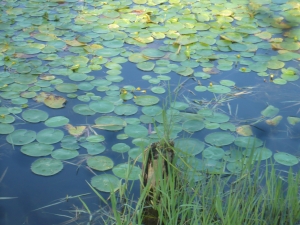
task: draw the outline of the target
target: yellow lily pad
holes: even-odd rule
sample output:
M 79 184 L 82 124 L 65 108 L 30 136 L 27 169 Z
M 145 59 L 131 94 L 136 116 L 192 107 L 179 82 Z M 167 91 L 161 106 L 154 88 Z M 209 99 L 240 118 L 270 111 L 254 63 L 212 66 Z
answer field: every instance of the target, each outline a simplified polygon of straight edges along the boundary
M 240 135 L 245 136 L 249 136 L 253 135 L 252 130 L 250 125 L 244 125 L 240 126 L 236 128 L 236 132 Z
M 84 133 L 86 129 L 86 126 L 74 126 L 70 124 L 68 124 L 64 127 L 68 130 L 69 134 L 74 135 L 72 136 L 78 137 Z
M 66 103 L 66 99 L 60 96 L 50 95 L 49 96 L 45 98 L 44 103 L 46 105 L 51 108 L 63 108 L 64 106 L 65 101 Z

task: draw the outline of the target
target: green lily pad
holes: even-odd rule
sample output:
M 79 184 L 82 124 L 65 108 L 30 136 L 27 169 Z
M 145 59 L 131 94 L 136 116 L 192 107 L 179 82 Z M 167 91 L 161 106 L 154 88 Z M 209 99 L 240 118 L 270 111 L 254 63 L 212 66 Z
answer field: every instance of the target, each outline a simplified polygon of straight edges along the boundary
M 183 130 L 187 131 L 188 132 L 192 132 L 190 133 L 202 130 L 204 128 L 204 124 L 203 121 L 197 120 L 188 120 L 184 122 L 182 126 Z
M 79 154 L 80 153 L 76 150 L 65 149 L 61 148 L 62 149 L 58 149 L 52 152 L 51 155 L 54 159 L 62 160 L 66 160 L 74 158 L 78 156 Z
M 64 132 L 60 130 L 52 128 L 47 128 L 39 132 L 38 133 L 36 138 L 39 143 L 48 144 L 54 144 L 61 141 L 62 140 L 64 136 Z
M 9 134 L 6 138 L 7 142 L 13 145 L 23 145 L 28 144 L 32 142 L 36 139 L 36 132 L 30 130 L 22 129 L 18 129 L 20 130 L 16 130 Z
M 234 144 L 238 146 L 238 147 L 247 148 L 256 148 L 262 145 L 263 143 L 260 139 L 253 137 L 237 137 L 235 140 Z
M 137 66 L 140 70 L 145 71 L 152 71 L 154 69 L 155 65 L 153 62 L 141 62 L 137 64 Z
M 1 123 L 0 124 L 0 134 L 9 134 L 13 132 L 15 128 L 11 124 Z
M 274 156 L 275 161 L 283 165 L 290 166 L 291 166 L 295 165 L 299 163 L 299 160 L 294 156 L 288 153 L 282 152 L 277 152 L 279 153 L 275 153 Z
M 103 144 L 99 143 L 87 142 L 85 142 L 80 144 L 82 147 L 86 148 L 89 155 L 96 155 L 101 153 L 105 151 L 105 146 Z
M 48 127 L 57 127 L 67 125 L 69 123 L 69 119 L 63 116 L 54 116 L 56 117 L 52 117 L 48 119 L 45 121 L 45 125 Z
M 129 151 L 130 150 L 130 146 L 126 145 L 128 144 L 122 143 L 116 143 L 118 144 L 114 144 L 111 149 L 112 149 L 112 151 L 120 153 L 124 153 Z
M 56 90 L 63 93 L 73 93 L 77 91 L 78 87 L 76 84 L 66 83 L 61 83 L 63 84 L 59 84 L 55 86 Z
M 113 111 L 115 107 L 114 104 L 106 100 L 100 100 L 98 101 L 93 101 L 89 103 L 89 105 L 90 109 L 91 109 L 96 112 L 101 113 L 109 113 Z
M 124 120 L 118 117 L 112 116 L 103 116 L 96 119 L 95 122 L 96 125 L 92 126 L 95 128 L 112 131 L 122 130 L 127 124 L 126 123 Z
M 44 144 L 36 142 L 33 142 L 22 146 L 20 151 L 26 155 L 36 157 L 46 156 L 51 154 L 54 148 L 52 145 Z
M 196 155 L 203 151 L 205 146 L 204 142 L 198 140 L 193 138 L 179 138 L 181 139 L 177 139 L 173 142 L 175 143 L 175 147 L 178 148 L 182 156 L 183 154 L 190 155 Z
M 83 104 L 77 104 L 79 105 L 75 105 L 73 108 L 73 110 L 76 114 L 77 113 L 81 115 L 94 115 L 95 113 L 95 111 L 90 108 L 89 105 Z
M 287 120 L 289 124 L 294 125 L 300 122 L 300 118 L 298 117 L 287 117 Z
M 155 96 L 145 95 L 140 95 L 142 96 L 137 96 L 134 100 L 134 101 L 137 105 L 144 106 L 148 106 L 157 104 L 159 102 L 159 98 Z
M 61 161 L 56 159 L 46 158 L 36 159 L 32 164 L 31 167 L 32 172 L 38 175 L 47 176 L 51 176 L 56 174 L 62 170 L 63 169 L 63 165 Z
M 127 116 L 135 114 L 138 110 L 138 107 L 134 105 L 130 104 L 123 104 L 116 106 L 114 112 L 115 114 L 119 115 L 123 115 Z
M 34 123 L 38 123 L 42 121 L 44 121 L 48 119 L 48 114 L 45 112 L 41 110 L 35 109 L 27 109 L 29 110 L 25 110 L 22 114 L 23 119 L 29 122 Z
M 95 143 L 102 142 L 106 139 L 105 138 L 103 135 L 90 135 L 90 136 L 86 138 L 86 141 Z
M 157 49 L 152 48 L 148 48 L 144 50 L 140 53 L 142 53 L 144 57 L 153 59 L 154 58 L 160 58 L 164 56 L 165 54 L 166 53 Z
M 207 90 L 211 92 L 221 94 L 230 93 L 231 91 L 232 90 L 228 87 L 221 85 L 214 85 L 207 87 Z
M 91 183 L 92 186 L 100 191 L 107 192 L 114 192 L 118 187 L 119 189 L 120 184 L 120 180 L 116 176 L 109 174 L 100 174 L 102 175 L 98 175 L 93 177 L 92 176 Z
M 100 171 L 105 171 L 110 169 L 113 168 L 114 164 L 112 160 L 110 158 L 103 156 L 94 156 L 87 159 L 87 165 L 93 169 Z
M 256 149 L 249 148 L 243 151 L 243 155 L 247 156 L 247 157 L 251 156 L 254 158 L 252 159 L 259 160 L 265 160 L 271 157 L 272 155 L 272 151 L 270 149 L 263 147 L 259 147 L 261 148 L 254 148 Z
M 227 132 L 217 132 L 209 134 L 205 137 L 205 141 L 210 144 L 216 146 L 223 146 L 228 145 L 234 142 L 235 138 L 234 136 Z
M 271 105 L 270 104 L 267 108 L 262 111 L 261 112 L 262 115 L 266 117 L 272 117 L 276 116 L 277 113 L 278 115 L 279 109 Z
M 123 164 L 119 164 L 112 169 L 113 172 L 115 176 L 122 178 L 120 179 L 131 180 L 138 180 L 140 177 L 142 171 L 139 167 L 135 166 L 125 163 Z
M 127 134 L 129 137 L 138 138 L 146 137 L 148 135 L 148 131 L 144 126 L 140 125 L 135 125 L 129 124 L 131 125 L 127 125 L 124 130 L 125 134 Z
M 203 152 L 203 154 L 202 152 L 204 158 L 208 159 L 212 159 L 217 160 L 222 159 L 225 154 L 224 150 L 221 148 L 211 146 L 211 147 L 206 148 Z

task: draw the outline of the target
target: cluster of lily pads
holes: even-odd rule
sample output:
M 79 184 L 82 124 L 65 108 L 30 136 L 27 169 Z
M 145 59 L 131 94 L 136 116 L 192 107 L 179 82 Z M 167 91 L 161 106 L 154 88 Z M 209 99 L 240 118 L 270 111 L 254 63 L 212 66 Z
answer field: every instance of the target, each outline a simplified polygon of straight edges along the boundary
M 31 170 L 38 175 L 47 176 L 54 175 L 63 169 L 63 161 L 78 157 L 86 149 L 88 167 L 98 171 L 107 171 L 112 169 L 113 175 L 106 172 L 92 178 L 92 185 L 102 191 L 110 191 L 110 185 L 117 187 L 120 179 L 138 179 L 141 169 L 136 165 L 122 163 L 115 166 L 113 159 L 99 154 L 108 151 L 105 141 L 105 136 L 111 133 L 124 142 L 116 143 L 111 148 L 112 152 L 127 153 L 131 159 L 141 161 L 141 155 L 145 147 L 158 140 L 167 132 L 163 123 L 171 124 L 170 138 L 175 139 L 176 147 L 196 171 L 224 172 L 225 167 L 230 172 L 238 172 L 241 167 L 241 158 L 250 155 L 249 150 L 223 150 L 222 147 L 232 145 L 244 149 L 255 148 L 255 159 L 266 159 L 272 156 L 272 152 L 264 146 L 262 140 L 255 138 L 247 125 L 237 127 L 229 121 L 231 117 L 207 108 L 201 108 L 195 113 L 185 112 L 191 106 L 185 102 L 172 102 L 164 118 L 162 109 L 159 105 L 166 91 L 163 84 L 176 76 L 192 77 L 196 81 L 192 86 L 197 93 L 207 91 L 216 94 L 226 94 L 234 91 L 235 81 L 223 79 L 218 82 L 214 75 L 236 70 L 243 76 L 255 74 L 264 77 L 271 76 L 270 81 L 280 85 L 299 80 L 299 70 L 293 66 L 300 57 L 299 3 L 292 0 L 234 0 L 230 1 L 222 0 L 187 1 L 173 0 L 143 0 L 101 1 L 85 0 L 81 2 L 74 0 L 8 0 L 1 3 L 3 12 L 0 16 L 0 134 L 5 135 L 9 144 L 21 147 L 21 152 L 31 157 L 40 157 L 31 165 Z M 143 89 L 132 85 L 132 81 L 128 80 L 122 70 L 125 63 L 134 64 L 140 72 L 134 76 L 149 82 L 150 88 Z M 274 159 L 281 164 L 291 166 L 300 162 L 297 158 L 287 153 L 274 153 Z M 271 106 L 262 112 L 268 124 L 277 125 L 281 119 L 275 107 Z M 177 138 L 183 135 L 198 132 L 204 129 L 218 131 L 205 135 L 204 142 L 191 138 Z M 70 121 L 67 110 L 61 110 L 61 115 L 49 116 L 56 110 L 64 108 L 68 102 L 72 104 L 72 111 L 78 120 Z M 22 125 L 43 123 L 46 128 L 36 131 L 23 128 Z M 294 126 L 300 119 L 296 117 L 288 117 L 288 122 Z M 86 118 L 93 118 L 94 124 L 84 123 Z M 132 138 L 133 148 L 128 144 L 127 138 Z M 201 152 L 203 159 L 193 157 Z M 241 136 L 236 137 L 235 131 Z

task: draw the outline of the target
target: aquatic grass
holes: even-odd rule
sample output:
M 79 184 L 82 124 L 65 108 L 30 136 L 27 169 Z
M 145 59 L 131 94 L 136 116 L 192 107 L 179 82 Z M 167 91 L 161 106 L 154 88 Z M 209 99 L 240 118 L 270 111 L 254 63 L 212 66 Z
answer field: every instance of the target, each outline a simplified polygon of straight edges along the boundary
M 157 182 L 155 188 L 150 191 L 150 183 L 142 188 L 138 201 L 131 200 L 125 194 L 121 200 L 117 192 L 112 192 L 110 196 L 110 205 L 112 214 L 110 216 L 106 215 L 106 224 L 116 224 L 120 225 L 127 224 L 162 224 L 167 225 L 182 224 L 247 224 L 251 225 L 274 224 L 300 224 L 300 195 L 299 191 L 300 173 L 295 173 L 290 169 L 285 176 L 282 171 L 277 170 L 272 162 L 261 165 L 261 161 L 254 165 L 251 154 L 248 159 L 244 158 L 244 165 L 240 173 L 232 174 L 211 174 L 202 170 L 202 178 L 199 182 L 187 177 L 185 172 L 175 169 L 171 162 L 168 163 L 168 178 L 164 177 L 164 173 L 163 162 L 164 158 L 160 157 L 154 178 Z M 127 194 L 130 192 L 131 187 L 124 186 L 125 190 L 128 187 Z M 150 195 L 151 200 L 147 201 Z

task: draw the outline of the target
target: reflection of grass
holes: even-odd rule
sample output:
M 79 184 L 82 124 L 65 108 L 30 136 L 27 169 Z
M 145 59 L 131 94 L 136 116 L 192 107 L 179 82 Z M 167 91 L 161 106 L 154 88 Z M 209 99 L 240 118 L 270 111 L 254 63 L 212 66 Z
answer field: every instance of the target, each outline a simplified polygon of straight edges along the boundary
M 1 176 L 0 179 L 0 183 L 1 183 L 6 173 L 8 168 L 7 167 Z M 0 200 L 4 200 L 18 198 L 16 197 L 0 197 Z
M 130 200 L 126 192 L 131 190 L 130 184 L 123 185 L 119 192 L 111 192 L 110 198 L 109 211 L 99 210 L 95 218 L 94 222 L 101 218 L 101 224 L 146 224 L 163 224 L 167 225 L 182 224 L 222 224 L 226 225 L 237 224 L 261 225 L 278 224 L 289 224 L 294 225 L 300 222 L 300 199 L 299 195 L 300 173 L 294 174 L 291 169 L 285 173 L 276 171 L 273 164 L 264 166 L 251 164 L 251 155 L 245 162 L 240 173 L 228 175 L 212 174 L 202 171 L 200 181 L 196 181 L 188 177 L 186 172 L 174 168 L 170 161 L 168 164 L 168 178 L 163 176 L 164 172 L 163 163 L 158 164 L 155 173 L 156 186 L 150 190 L 150 181 L 146 186 L 142 188 L 140 196 L 137 202 Z M 100 194 L 94 189 L 92 190 L 103 200 Z M 153 198 L 149 201 L 145 200 L 150 196 Z

